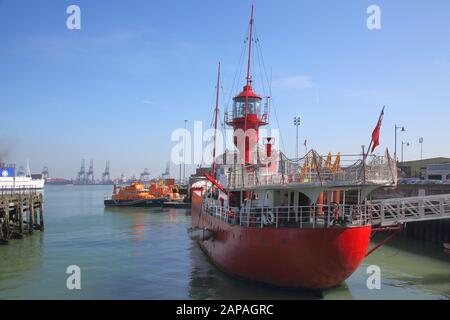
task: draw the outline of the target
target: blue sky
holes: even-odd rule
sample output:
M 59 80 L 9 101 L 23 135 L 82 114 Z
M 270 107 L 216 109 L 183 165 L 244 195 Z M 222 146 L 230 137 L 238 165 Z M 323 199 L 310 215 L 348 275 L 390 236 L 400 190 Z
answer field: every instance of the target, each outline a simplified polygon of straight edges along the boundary
M 217 62 L 221 60 L 223 71 L 222 85 L 225 94 L 220 101 L 223 107 L 245 82 L 241 76 L 238 88 L 231 91 L 248 25 L 251 0 L 206 1 L 108 0 L 83 1 L 47 0 L 0 0 L 0 108 L 2 117 L 0 154 L 6 159 L 23 165 L 28 157 L 33 171 L 39 171 L 47 164 L 53 177 L 74 177 L 79 168 L 81 159 L 94 159 L 97 177 L 103 169 L 106 160 L 110 160 L 112 174 L 138 174 L 147 166 L 153 175 L 159 175 L 164 170 L 174 143 L 170 141 L 171 131 L 184 126 L 183 119 L 208 121 L 214 103 Z M 291 118 L 298 114 L 304 119 L 300 129 L 301 140 L 308 139 L 310 146 L 322 152 L 358 153 L 362 144 L 368 144 L 382 106 L 386 104 L 386 114 L 382 129 L 380 151 L 387 147 L 393 152 L 395 123 L 407 126 L 407 131 L 398 138 L 412 144 L 405 151 L 405 159 L 417 159 L 420 155 L 419 137 L 424 136 L 424 157 L 450 156 L 450 4 L 449 0 L 381 1 L 348 0 L 344 1 L 255 0 L 255 25 L 267 69 L 273 80 L 272 96 L 279 122 L 272 115 L 272 128 L 280 128 L 286 154 L 294 155 L 295 131 Z M 371 31 L 366 28 L 366 9 L 371 3 L 381 7 L 382 30 Z M 66 8 L 72 4 L 80 5 L 82 15 L 82 30 L 66 29 Z M 258 69 L 254 77 L 256 89 L 263 95 L 260 76 Z

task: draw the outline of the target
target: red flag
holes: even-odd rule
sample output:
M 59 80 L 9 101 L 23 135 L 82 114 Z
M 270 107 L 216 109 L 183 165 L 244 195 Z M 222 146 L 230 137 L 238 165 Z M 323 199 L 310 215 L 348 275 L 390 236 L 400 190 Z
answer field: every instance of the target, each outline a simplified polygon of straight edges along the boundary
M 371 151 L 372 154 L 373 152 L 379 144 L 380 131 L 384 115 L 384 106 L 382 111 L 378 122 L 377 125 L 372 134 L 372 139 L 373 145 Z

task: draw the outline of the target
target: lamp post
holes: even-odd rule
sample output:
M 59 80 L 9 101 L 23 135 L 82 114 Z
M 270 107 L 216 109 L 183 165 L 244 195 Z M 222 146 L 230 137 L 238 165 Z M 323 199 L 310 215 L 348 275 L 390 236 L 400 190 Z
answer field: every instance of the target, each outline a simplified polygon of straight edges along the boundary
M 183 151 L 184 149 L 183 160 L 183 183 L 185 183 L 186 177 L 186 142 L 187 124 L 188 120 L 184 120 L 185 124 L 184 130 L 185 128 L 184 137 L 184 146 Z
M 401 130 L 401 132 L 406 132 L 405 127 L 401 126 L 399 126 L 395 125 L 395 148 L 394 157 L 396 162 L 398 161 L 397 156 L 397 132 L 400 128 Z
M 424 140 L 423 137 L 420 137 L 419 140 L 419 142 L 421 146 L 421 155 L 420 159 L 423 160 L 423 144 Z
M 298 117 L 294 117 L 294 126 L 296 126 L 296 159 L 300 158 L 299 157 L 299 127 L 301 123 L 301 119 L 300 116 L 296 116 Z
M 408 142 L 404 142 L 402 141 L 401 157 L 401 162 L 403 165 L 404 159 L 404 146 L 406 145 L 408 148 L 410 145 L 410 143 Z

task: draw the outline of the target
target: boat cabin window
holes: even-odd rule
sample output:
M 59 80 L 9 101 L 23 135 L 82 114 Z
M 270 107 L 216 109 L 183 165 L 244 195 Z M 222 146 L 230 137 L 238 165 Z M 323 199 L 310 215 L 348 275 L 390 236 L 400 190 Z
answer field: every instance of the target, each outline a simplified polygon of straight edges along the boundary
M 244 97 L 240 97 L 242 98 L 239 98 L 234 101 L 233 114 L 233 118 L 240 118 L 245 117 L 246 109 L 246 98 Z M 261 99 L 257 98 L 248 98 L 248 114 L 256 114 L 261 117 Z

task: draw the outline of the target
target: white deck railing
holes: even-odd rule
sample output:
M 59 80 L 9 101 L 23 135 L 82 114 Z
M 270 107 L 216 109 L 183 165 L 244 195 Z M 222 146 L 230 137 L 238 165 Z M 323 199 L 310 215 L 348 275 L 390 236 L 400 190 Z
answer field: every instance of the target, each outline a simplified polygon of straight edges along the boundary
M 226 209 L 220 206 L 204 204 L 203 209 L 206 213 L 230 224 L 258 228 L 317 228 L 346 227 L 370 225 L 377 227 L 389 227 L 396 226 L 411 222 L 428 221 L 450 219 L 450 194 L 403 198 L 372 201 L 362 205 L 320 205 L 284 207 L 270 207 L 234 208 Z
M 39 194 L 43 193 L 43 189 L 38 189 L 33 185 L 20 185 L 22 186 L 6 187 L 0 187 L 0 196 L 17 195 L 26 195 Z
M 204 212 L 218 219 L 233 225 L 238 225 L 246 227 L 263 228 L 326 228 L 344 226 L 363 226 L 371 223 L 371 214 L 366 210 L 367 206 L 337 205 L 328 206 L 324 205 L 301 206 L 295 207 L 257 207 L 246 210 L 242 208 L 231 208 L 227 210 L 220 206 L 210 206 L 205 204 L 203 208 Z

